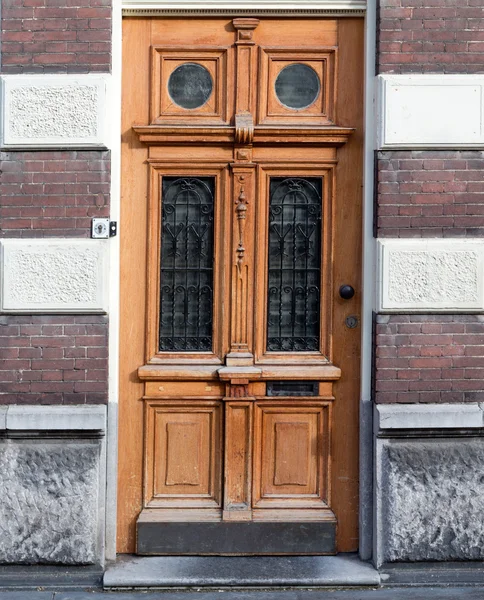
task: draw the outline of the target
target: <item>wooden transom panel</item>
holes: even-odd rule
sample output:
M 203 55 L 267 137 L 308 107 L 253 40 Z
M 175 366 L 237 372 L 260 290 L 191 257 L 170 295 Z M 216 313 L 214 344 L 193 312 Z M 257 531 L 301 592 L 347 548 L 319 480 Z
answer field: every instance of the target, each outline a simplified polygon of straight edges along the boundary
M 155 124 L 164 122 L 183 123 L 201 123 L 208 122 L 221 124 L 227 122 L 229 108 L 227 93 L 227 79 L 232 76 L 232 59 L 227 48 L 207 48 L 195 50 L 191 48 L 154 46 L 152 50 L 152 76 L 153 80 L 151 106 L 151 123 Z M 211 79 L 212 87 L 207 99 L 201 106 L 195 108 L 187 109 L 179 105 L 170 97 L 169 88 L 170 78 L 176 69 L 185 64 L 200 66 L 207 71 Z
M 336 48 L 293 49 L 285 48 L 260 48 L 260 79 L 259 122 L 275 124 L 292 123 L 310 123 L 324 125 L 334 123 L 335 78 Z M 319 92 L 313 102 L 306 106 L 296 109 L 292 109 L 284 105 L 277 96 L 276 82 L 282 70 L 291 65 L 304 65 L 312 69 L 316 74 L 319 80 Z

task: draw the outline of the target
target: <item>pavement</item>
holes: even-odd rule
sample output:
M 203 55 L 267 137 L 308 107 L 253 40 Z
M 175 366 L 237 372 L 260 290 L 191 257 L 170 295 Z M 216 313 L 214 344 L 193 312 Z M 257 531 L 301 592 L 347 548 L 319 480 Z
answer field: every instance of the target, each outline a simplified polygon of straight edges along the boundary
M 181 591 L 155 591 L 115 592 L 94 590 L 78 591 L 42 591 L 36 590 L 14 591 L 0 591 L 0 600 L 180 600 L 484 600 L 484 587 L 480 586 L 450 587 L 422 587 L 390 587 L 375 589 L 360 589 L 332 590 L 328 589 L 268 590 L 201 590 L 194 588 Z

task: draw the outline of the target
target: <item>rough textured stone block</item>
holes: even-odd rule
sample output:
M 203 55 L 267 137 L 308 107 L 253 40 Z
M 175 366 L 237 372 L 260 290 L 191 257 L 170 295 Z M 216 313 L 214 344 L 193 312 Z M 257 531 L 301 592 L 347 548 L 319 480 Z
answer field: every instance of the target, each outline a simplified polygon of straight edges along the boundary
M 401 561 L 435 561 L 482 560 L 484 556 L 484 474 L 484 440 L 480 438 L 463 438 L 425 439 L 378 439 L 377 450 L 378 480 L 377 484 L 378 538 L 378 563 Z
M 8 439 L 0 442 L 0 556 L 0 562 L 28 564 L 40 563 L 61 564 L 92 564 L 98 561 L 98 511 L 100 444 L 97 440 L 22 440 Z

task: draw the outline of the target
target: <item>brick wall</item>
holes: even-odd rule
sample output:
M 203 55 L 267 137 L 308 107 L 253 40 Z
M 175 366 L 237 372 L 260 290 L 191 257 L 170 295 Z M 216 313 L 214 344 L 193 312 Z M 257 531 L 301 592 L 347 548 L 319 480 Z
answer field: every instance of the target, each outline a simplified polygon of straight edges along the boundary
M 378 65 L 380 73 L 482 73 L 484 69 L 484 8 L 482 0 L 380 0 L 379 8 L 378 45 Z
M 377 315 L 375 342 L 375 398 L 377 402 L 463 402 L 484 400 L 484 322 L 477 315 Z M 484 153 L 480 151 L 427 150 L 423 151 L 379 151 L 377 158 L 377 179 L 376 234 L 384 238 L 475 238 L 484 236 Z M 429 73 L 441 74 L 456 73 L 484 73 L 484 5 L 482 0 L 379 0 L 377 32 L 377 72 L 398 74 Z
M 479 315 L 378 315 L 376 324 L 375 397 L 377 403 L 484 402 L 484 317 Z
M 1 65 L 3 73 L 68 73 L 109 72 L 111 64 L 111 0 L 2 0 L 1 23 L 2 44 Z
M 107 403 L 107 387 L 108 317 L 95 315 L 0 315 L 0 404 L 56 403 Z M 0 238 L 89 238 L 92 217 L 109 217 L 110 168 L 110 152 L 99 150 L 85 151 L 33 150 L 0 153 Z M 1 74 L 62 74 L 109 73 L 111 66 L 111 0 L 1 0 Z
M 479 237 L 484 235 L 484 152 L 477 151 L 400 151 L 400 152 L 379 152 L 378 169 L 378 236 L 383 237 Z
M 91 217 L 109 217 L 110 165 L 109 152 L 89 151 L 51 151 L 47 152 L 0 152 L 0 196 L 2 200 L 0 207 L 0 237 L 90 237 Z
M 108 320 L 106 316 L 80 316 L 66 315 L 32 316 L 32 315 L 0 316 L 0 404 L 62 404 L 107 403 L 107 360 Z

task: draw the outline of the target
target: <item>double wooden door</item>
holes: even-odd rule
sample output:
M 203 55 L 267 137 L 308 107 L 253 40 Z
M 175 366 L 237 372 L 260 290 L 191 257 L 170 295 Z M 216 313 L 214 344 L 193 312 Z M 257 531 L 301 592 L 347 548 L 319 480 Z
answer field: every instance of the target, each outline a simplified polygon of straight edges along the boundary
M 363 30 L 361 19 L 257 18 L 147 18 L 125 18 L 123 32 L 123 144 L 122 167 L 118 551 L 146 554 L 324 554 L 357 549 L 359 359 L 360 355 L 361 235 Z

